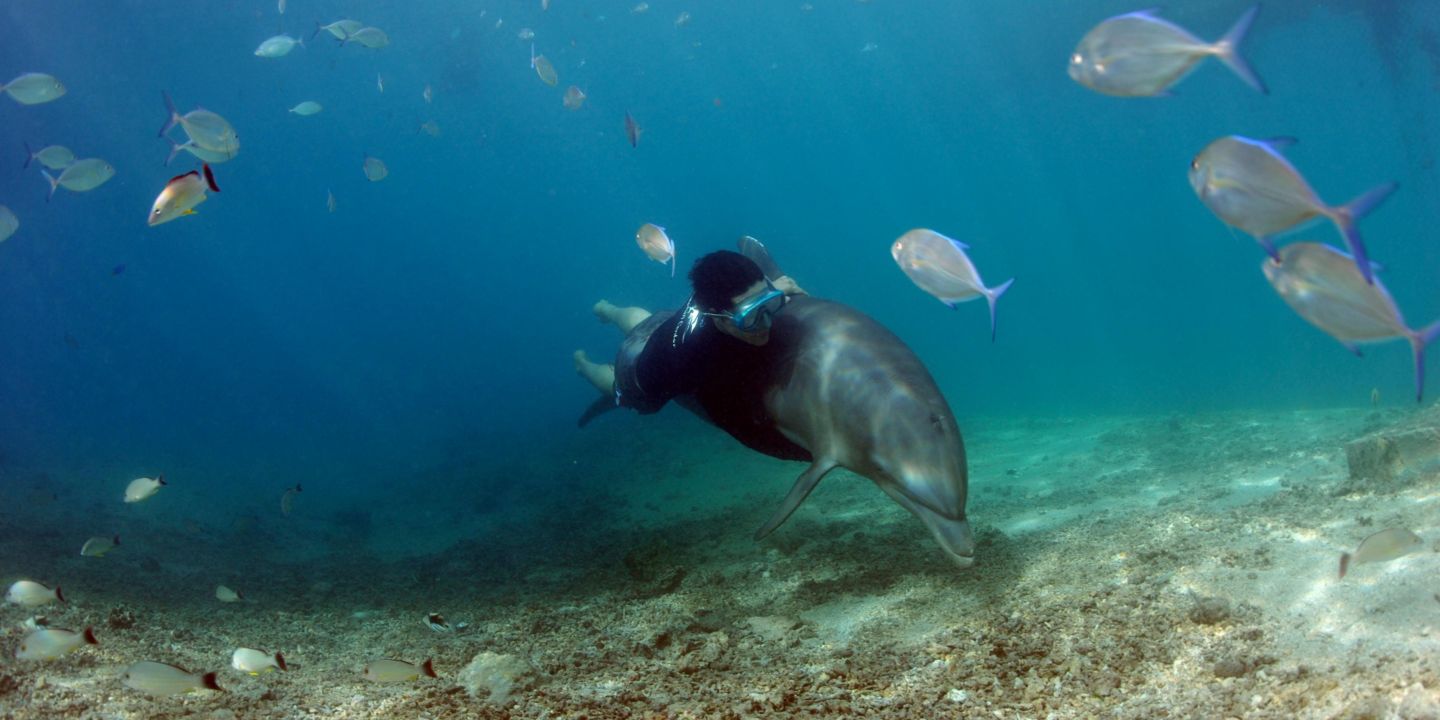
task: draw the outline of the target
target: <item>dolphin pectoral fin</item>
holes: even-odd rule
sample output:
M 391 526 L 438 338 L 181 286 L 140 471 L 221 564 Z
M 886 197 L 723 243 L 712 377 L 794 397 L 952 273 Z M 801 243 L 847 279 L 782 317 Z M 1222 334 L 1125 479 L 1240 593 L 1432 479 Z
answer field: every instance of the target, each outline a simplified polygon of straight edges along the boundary
M 755 532 L 754 539 L 758 540 L 762 539 L 772 532 L 788 518 L 808 496 L 825 474 L 836 466 L 832 461 L 817 459 L 796 481 L 779 509 Z

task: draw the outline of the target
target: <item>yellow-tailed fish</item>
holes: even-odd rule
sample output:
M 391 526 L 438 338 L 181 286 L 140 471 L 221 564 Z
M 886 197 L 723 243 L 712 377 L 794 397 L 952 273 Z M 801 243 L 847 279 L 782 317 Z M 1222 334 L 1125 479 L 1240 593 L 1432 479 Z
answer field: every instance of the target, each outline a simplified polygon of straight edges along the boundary
M 1202 202 L 1226 224 L 1251 234 L 1273 258 L 1279 258 L 1272 236 L 1317 218 L 1325 218 L 1333 222 L 1344 239 L 1358 269 L 1368 282 L 1373 281 L 1373 271 L 1357 225 L 1358 220 L 1376 207 L 1397 188 L 1394 182 L 1373 188 L 1345 205 L 1331 206 L 1322 201 L 1299 172 L 1279 151 L 1296 141 L 1289 138 L 1258 140 L 1237 136 L 1228 136 L 1213 141 L 1192 160 L 1189 171 L 1190 184 Z
M 389 658 L 374 660 L 364 666 L 363 673 L 364 678 L 373 682 L 382 683 L 389 683 L 413 681 L 423 676 L 434 678 L 438 677 L 433 668 L 432 662 L 429 658 L 419 665 Z
M 321 112 L 323 108 L 320 103 L 313 101 L 304 101 L 289 109 L 289 112 L 302 116 L 310 116 Z
M 224 585 L 217 585 L 214 595 L 220 601 L 224 603 L 231 603 L 240 602 L 245 600 L 243 594 Z
M 47 203 L 60 186 L 74 192 L 83 192 L 91 190 L 105 183 L 115 175 L 115 168 L 104 160 L 97 158 L 90 158 L 77 161 L 65 168 L 58 177 L 51 176 L 46 170 L 40 170 L 50 186 Z
M 1405 339 L 1410 343 L 1415 363 L 1415 381 L 1417 402 L 1423 397 L 1424 379 L 1424 350 L 1440 333 L 1440 320 L 1419 331 L 1410 328 L 1389 293 L 1377 277 L 1371 285 L 1355 270 L 1354 261 L 1349 255 L 1321 243 L 1298 242 L 1283 246 L 1278 251 L 1278 260 L 1268 258 L 1262 261 L 1262 271 L 1274 289 L 1289 306 L 1305 320 L 1337 340 L 1353 353 L 1360 355 L 1359 344 Z
M 28 661 L 40 661 L 56 659 L 87 644 L 99 644 L 91 628 L 87 627 L 81 632 L 59 628 L 43 628 L 30 633 L 23 638 L 16 652 L 16 659 Z
M 193 673 L 174 665 L 152 661 L 140 661 L 129 666 L 121 675 L 121 680 L 127 687 L 156 696 L 170 696 L 203 690 L 223 691 L 216 681 L 216 673 Z
M 296 485 L 286 490 L 282 495 L 280 505 L 283 515 L 287 516 L 291 513 L 295 496 L 302 492 L 301 484 L 297 483 Z
M 208 164 L 203 164 L 203 174 L 199 171 L 193 171 L 172 178 L 154 201 L 148 220 L 150 226 L 162 224 L 183 216 L 195 214 L 194 207 L 208 199 L 207 190 L 216 192 L 220 191 Z
M 167 92 L 161 91 L 169 114 L 165 124 L 156 136 L 163 137 L 178 124 L 194 144 L 204 149 L 225 154 L 232 157 L 238 153 L 240 146 L 237 132 L 226 119 L 214 112 L 200 108 L 181 115 Z
M 322 25 L 316 20 L 316 30 L 312 35 L 312 39 L 322 31 L 330 33 L 335 39 L 343 41 L 347 35 L 356 32 L 365 26 L 361 21 L 349 19 L 338 20 L 326 25 Z
M 43 606 L 55 601 L 66 603 L 60 586 L 51 589 L 40 583 L 28 580 L 21 580 L 12 584 L 7 591 L 5 598 L 7 602 L 27 608 Z
M 275 670 L 288 671 L 288 667 L 282 654 L 278 652 L 271 654 L 264 651 L 248 648 L 238 648 L 232 655 L 232 668 L 253 675 L 257 675 Z
M 87 557 L 102 557 L 110 551 L 121 544 L 119 534 L 112 537 L 105 537 L 99 536 L 89 538 L 84 544 L 81 549 L 80 554 Z
M 144 501 L 156 494 L 162 486 L 168 485 L 161 475 L 154 478 L 141 477 L 131 481 L 127 487 L 124 496 L 124 502 L 133 503 Z
M 257 57 L 268 58 L 277 58 L 288 54 L 296 46 L 304 46 L 303 40 L 281 34 L 267 39 L 258 46 L 254 53 Z
M 1372 562 L 1386 562 L 1397 559 L 1416 551 L 1423 545 L 1423 540 L 1417 535 L 1405 528 L 1390 528 L 1373 534 L 1363 540 L 1354 554 L 1342 553 L 1339 564 L 1339 578 L 1343 579 L 1351 565 Z
M 1125 97 L 1161 96 L 1187 75 L 1206 57 L 1216 56 L 1257 91 L 1268 93 L 1265 85 L 1239 52 L 1239 48 L 1259 9 L 1258 5 L 1250 8 L 1221 39 L 1213 43 L 1204 42 L 1189 32 L 1156 16 L 1155 10 L 1135 12 L 1110 18 L 1102 22 L 1084 36 L 1070 57 L 1068 72 L 1073 80 L 1102 94 Z
M 367 179 L 372 182 L 378 182 L 384 179 L 388 176 L 388 168 L 382 160 L 366 155 L 362 167 L 364 173 Z
M 675 246 L 663 227 L 649 223 L 645 223 L 637 230 L 636 237 L 637 244 L 648 257 L 660 263 L 669 263 L 671 267 L 671 278 L 675 273 L 676 259 Z
M 581 89 L 574 85 L 570 85 L 567 89 L 563 98 L 562 103 L 565 108 L 573 111 L 581 108 L 586 99 L 586 95 Z
M 389 42 L 388 36 L 383 30 L 373 27 L 364 27 L 346 34 L 342 40 L 342 46 L 350 42 L 354 42 L 371 49 L 378 49 L 388 46 Z
M 71 150 L 63 146 L 57 145 L 52 145 L 45 147 L 38 151 L 32 151 L 27 141 L 25 147 L 28 156 L 22 168 L 27 169 L 33 161 L 38 160 L 43 166 L 52 170 L 62 170 L 75 162 L 77 158 Z
M 66 94 L 66 88 L 59 80 L 50 75 L 42 73 L 25 73 L 0 86 L 0 88 L 18 102 L 28 105 L 38 104 L 52 101 Z
M 953 309 L 960 303 L 984 297 L 989 305 L 993 343 L 995 336 L 995 303 L 1013 282 L 1013 278 L 993 288 L 986 288 L 978 271 L 965 252 L 968 246 L 934 231 L 922 228 L 909 231 L 896 240 L 891 247 L 892 257 L 903 272 L 920 288 Z
M 333 192 L 327 189 L 327 199 L 326 203 L 327 211 L 331 213 L 335 213 L 337 206 L 337 202 Z
M 0 243 L 2 243 L 14 234 L 18 229 L 20 225 L 18 217 L 6 206 L 0 204 Z
M 195 144 L 193 140 L 188 140 L 183 143 L 178 143 L 167 137 L 166 139 L 171 145 L 172 149 L 165 163 L 167 167 L 181 151 L 187 152 L 205 163 L 215 164 L 224 163 L 234 157 L 230 154 L 206 149 Z

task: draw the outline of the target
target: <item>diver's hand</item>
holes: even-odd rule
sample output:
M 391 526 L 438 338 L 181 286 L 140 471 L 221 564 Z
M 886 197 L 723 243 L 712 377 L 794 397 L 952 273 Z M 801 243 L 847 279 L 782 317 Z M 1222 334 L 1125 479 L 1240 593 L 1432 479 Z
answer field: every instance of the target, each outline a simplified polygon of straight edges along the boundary
M 787 275 L 783 275 L 771 281 L 775 288 L 781 291 L 787 296 L 800 295 L 809 295 L 794 280 Z

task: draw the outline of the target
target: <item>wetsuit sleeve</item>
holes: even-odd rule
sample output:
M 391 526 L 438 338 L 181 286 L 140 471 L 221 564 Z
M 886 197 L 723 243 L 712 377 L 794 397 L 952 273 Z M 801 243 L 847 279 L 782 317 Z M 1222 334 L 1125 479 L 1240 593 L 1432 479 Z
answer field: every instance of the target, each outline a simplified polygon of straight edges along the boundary
M 657 412 L 665 403 L 679 395 L 694 391 L 699 385 L 704 373 L 705 359 L 702 338 L 692 334 L 684 343 L 674 342 L 676 326 L 681 320 L 679 312 L 652 333 L 636 360 L 635 379 L 640 391 L 640 397 L 625 398 L 622 403 L 643 413 Z

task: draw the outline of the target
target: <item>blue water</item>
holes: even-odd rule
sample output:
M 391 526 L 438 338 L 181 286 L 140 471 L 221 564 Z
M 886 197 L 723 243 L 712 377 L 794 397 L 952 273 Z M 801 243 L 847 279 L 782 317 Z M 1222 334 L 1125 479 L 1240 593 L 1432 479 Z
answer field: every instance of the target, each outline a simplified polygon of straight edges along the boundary
M 281 487 L 299 480 L 354 487 L 403 485 L 460 447 L 501 467 L 573 439 L 575 417 L 594 395 L 570 368 L 573 349 L 608 357 L 617 338 L 589 314 L 594 300 L 672 308 L 688 294 L 683 271 L 697 256 L 755 234 L 810 292 L 850 303 L 889 325 L 925 359 L 964 424 L 985 416 L 1362 405 L 1376 387 L 1387 404 L 1409 403 L 1413 377 L 1404 343 L 1375 346 L 1360 360 L 1291 313 L 1262 278 L 1258 245 L 1228 230 L 1197 201 L 1185 178 L 1190 157 L 1222 134 L 1299 137 L 1288 154 L 1326 200 L 1339 203 L 1387 180 L 1402 190 L 1360 225 L 1386 282 L 1414 326 L 1440 316 L 1434 128 L 1440 115 L 1440 13 L 1429 3 L 1275 1 L 1266 4 L 1244 50 L 1273 92 L 1263 97 L 1212 60 L 1163 99 L 1116 99 L 1091 93 L 1065 76 L 1073 44 L 1101 18 L 1136 8 L 1124 2 L 1015 3 L 1010 0 L 833 0 L 696 3 L 655 0 L 643 15 L 614 0 L 512 1 L 395 3 L 294 0 L 280 17 L 273 1 L 182 3 L 18 0 L 1 6 L 0 76 L 49 71 L 70 89 L 58 102 L 26 107 L 0 97 L 0 197 L 23 225 L 0 249 L 0 454 L 109 491 L 129 478 L 161 471 L 218 487 Z M 214 168 L 221 189 L 194 216 L 149 229 L 143 218 L 168 177 L 192 168 L 188 155 L 166 168 L 161 91 L 228 117 L 244 143 L 238 157 Z M 950 310 L 912 286 L 888 257 L 889 243 L 911 227 L 930 227 L 964 241 L 989 283 L 1018 278 L 999 306 L 999 339 L 991 344 L 982 302 Z M 118 176 L 90 193 L 59 192 L 50 204 L 36 169 L 21 171 L 22 145 L 62 144 L 113 163 Z M 1165 16 L 1211 40 L 1247 7 L 1245 1 L 1171 3 Z M 385 28 L 393 45 L 378 52 L 309 36 L 314 23 L 344 16 Z M 679 248 L 680 277 L 640 254 L 632 235 L 643 221 L 665 225 Z M 306 36 L 309 46 L 277 60 L 252 56 L 259 42 L 280 31 Z M 560 86 L 546 87 L 532 72 L 522 26 L 559 70 Z M 360 170 L 365 153 L 386 161 L 390 177 L 370 184 Z M 562 91 L 573 82 L 590 96 L 578 113 L 561 108 Z M 637 149 L 626 143 L 621 119 L 628 110 L 645 129 Z M 285 112 L 301 100 L 319 100 L 326 110 L 306 119 Z M 1297 236 L 1339 243 L 1327 224 Z M 442 128 L 438 139 L 418 131 L 427 119 Z

